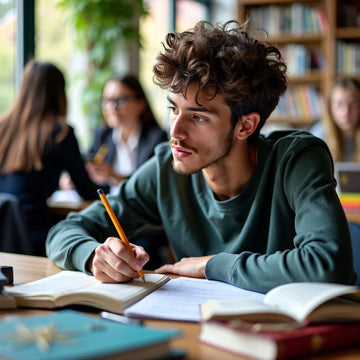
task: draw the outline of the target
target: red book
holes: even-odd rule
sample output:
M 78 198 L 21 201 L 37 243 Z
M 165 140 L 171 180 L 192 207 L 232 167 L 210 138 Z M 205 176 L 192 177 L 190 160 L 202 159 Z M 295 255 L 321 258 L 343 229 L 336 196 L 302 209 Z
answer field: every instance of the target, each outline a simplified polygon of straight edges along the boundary
M 216 347 L 238 354 L 252 358 L 265 360 L 284 359 L 292 359 L 301 356 L 307 356 L 314 355 L 328 351 L 356 345 L 360 346 L 360 322 L 323 324 L 311 325 L 301 328 L 279 331 L 255 331 L 246 329 L 240 326 L 236 326 L 236 322 L 217 321 L 211 320 L 202 323 L 199 340 Z

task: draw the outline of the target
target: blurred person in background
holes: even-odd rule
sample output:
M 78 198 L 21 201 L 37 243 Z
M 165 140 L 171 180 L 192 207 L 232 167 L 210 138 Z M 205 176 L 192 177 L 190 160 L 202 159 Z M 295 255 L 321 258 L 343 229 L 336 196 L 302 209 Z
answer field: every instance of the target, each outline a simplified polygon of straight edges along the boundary
M 128 74 L 123 76 L 117 75 L 106 81 L 102 92 L 101 105 L 103 122 L 95 131 L 94 139 L 86 158 L 93 160 L 87 163 L 87 169 L 93 181 L 102 184 L 105 191 L 115 192 L 119 184 L 129 178 L 135 170 L 153 155 L 155 146 L 159 143 L 168 140 L 167 134 L 158 125 L 143 89 L 137 77 Z M 146 266 L 151 269 L 161 265 L 166 258 L 166 237 L 161 227 L 149 227 L 140 230 L 138 234 L 132 237 L 131 241 L 144 247 L 151 255 L 151 260 Z M 101 147 L 102 156 L 97 156 Z
M 311 131 L 315 135 L 325 140 L 329 147 L 335 162 L 346 161 L 360 161 L 360 82 L 354 78 L 348 77 L 342 77 L 335 80 L 330 91 L 327 106 L 327 113 L 323 122 L 315 125 Z
M 103 161 L 91 161 L 87 164 L 88 170 L 93 180 L 97 182 L 106 184 L 115 189 L 119 183 L 127 179 L 137 168 L 154 154 L 154 148 L 158 143 L 169 140 L 166 132 L 161 129 L 157 123 L 139 80 L 135 76 L 129 75 L 112 77 L 104 85 L 101 103 L 103 118 L 103 124 L 96 129 L 93 142 L 89 150 L 88 157 L 93 159 L 98 152 L 101 146 L 105 144 L 105 149 Z
M 31 60 L 26 65 L 20 91 L 13 107 L 4 115 L 0 119 L 0 192 L 13 194 L 17 198 L 24 213 L 26 225 L 35 255 L 45 255 L 45 241 L 49 228 L 53 225 L 46 201 L 58 187 L 60 175 L 64 171 L 68 172 L 79 195 L 85 199 L 96 199 L 98 186 L 90 178 L 85 166 L 73 128 L 66 123 L 67 103 L 65 88 L 65 79 L 63 74 L 53 63 Z

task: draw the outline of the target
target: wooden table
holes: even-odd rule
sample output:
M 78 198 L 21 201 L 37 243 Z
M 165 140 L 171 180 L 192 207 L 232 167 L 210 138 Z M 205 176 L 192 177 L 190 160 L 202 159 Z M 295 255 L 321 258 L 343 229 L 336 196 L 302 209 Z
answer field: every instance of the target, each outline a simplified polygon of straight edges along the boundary
M 64 218 L 71 212 L 77 212 L 82 210 L 88 206 L 94 201 L 92 200 L 83 200 L 79 202 L 63 201 L 48 201 L 47 204 L 51 213 L 52 214 L 62 218 Z
M 52 197 L 47 200 L 47 204 L 50 210 L 51 214 L 59 218 L 65 218 L 68 213 L 73 211 L 75 212 L 80 211 L 90 205 L 94 200 L 85 200 L 81 199 L 79 195 L 73 190 L 61 190 L 55 192 Z M 351 210 L 344 208 L 345 213 L 348 220 L 349 221 L 360 223 L 360 210 Z
M 196 323 L 165 321 L 147 320 L 145 324 L 156 326 L 163 326 L 176 328 L 182 331 L 183 336 L 172 341 L 172 345 L 175 347 L 186 349 L 187 353 L 186 359 L 195 360 L 195 359 L 208 360 L 237 360 L 245 358 L 220 350 L 199 342 L 198 337 L 200 330 L 200 325 Z M 9 265 L 13 266 L 14 272 L 14 284 L 16 285 L 25 283 L 39 279 L 56 273 L 60 271 L 49 259 L 41 257 L 4 253 L 0 253 L 0 265 Z M 327 359 L 352 360 L 356 358 L 360 358 L 360 346 L 359 348 L 333 352 L 329 353 L 331 354 L 308 358 L 314 360 Z M 23 309 L 0 310 L 0 321 L 10 317 L 19 316 L 27 316 L 37 314 L 51 313 L 52 310 L 29 309 L 21 308 Z M 96 317 L 97 312 L 93 313 Z
M 54 201 L 48 200 L 48 206 L 52 214 L 60 217 L 65 218 L 68 213 L 73 211 L 77 212 L 82 210 L 91 204 L 94 200 L 83 200 L 79 202 L 61 201 Z M 360 210 L 345 210 L 345 214 L 348 220 L 353 222 L 360 223 Z
M 56 190 L 50 198 L 47 199 L 47 204 L 49 208 L 51 214 L 61 219 L 66 217 L 68 213 L 73 211 L 76 212 L 80 211 L 90 205 L 94 200 L 85 200 L 80 197 L 78 193 L 74 190 Z

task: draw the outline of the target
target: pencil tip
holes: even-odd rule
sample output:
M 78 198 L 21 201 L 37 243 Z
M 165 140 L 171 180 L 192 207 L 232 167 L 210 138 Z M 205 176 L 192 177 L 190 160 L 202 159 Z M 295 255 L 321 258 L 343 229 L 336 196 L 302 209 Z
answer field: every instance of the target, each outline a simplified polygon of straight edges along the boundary
M 145 276 L 143 275 L 141 275 L 141 278 L 145 284 L 146 280 L 145 282 Z

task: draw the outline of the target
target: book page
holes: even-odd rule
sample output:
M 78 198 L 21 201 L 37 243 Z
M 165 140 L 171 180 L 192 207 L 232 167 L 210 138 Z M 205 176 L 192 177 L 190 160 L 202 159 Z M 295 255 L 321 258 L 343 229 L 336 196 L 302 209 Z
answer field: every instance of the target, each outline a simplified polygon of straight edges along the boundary
M 104 310 L 106 307 L 106 302 L 110 303 L 109 299 L 113 299 L 116 303 L 121 302 L 123 309 L 137 301 L 162 285 L 170 279 L 164 274 L 146 273 L 144 275 L 146 282 L 144 283 L 142 279 L 138 278 L 126 283 L 99 283 L 93 286 L 74 291 L 73 294 L 85 294 L 79 298 L 84 299 L 93 300 L 94 304 L 98 303 L 99 305 L 103 305 Z M 98 295 L 105 297 L 104 302 L 97 302 Z
M 81 272 L 71 271 L 63 271 L 57 274 L 32 282 L 22 285 L 12 287 L 8 289 L 8 293 L 15 296 L 30 297 L 39 298 L 43 297 L 57 299 L 63 296 L 71 297 L 71 294 L 92 294 L 96 295 L 100 294 L 106 297 L 115 299 L 122 302 L 124 306 L 128 303 L 138 299 L 144 294 L 148 293 L 160 286 L 169 279 L 166 275 L 160 274 L 145 274 L 145 284 L 140 278 L 127 283 L 103 283 L 95 279 L 94 277 Z
M 360 290 L 356 286 L 352 286 L 330 283 L 304 282 L 297 283 L 291 283 L 279 286 L 269 291 L 265 297 L 264 302 L 292 315 L 298 322 L 304 322 L 311 312 L 327 301 L 342 295 L 353 294 L 358 293 L 360 296 Z
M 221 282 L 203 279 L 199 279 L 180 277 L 169 281 L 159 289 L 153 292 L 135 304 L 124 310 L 124 315 L 171 320 L 200 322 L 200 304 L 210 299 L 237 299 L 241 298 L 252 299 L 262 301 L 264 294 L 259 293 L 246 290 Z
M 102 284 L 92 276 L 86 275 L 85 273 L 73 271 L 63 271 L 56 274 L 42 279 L 25 284 L 7 288 L 7 292 L 13 295 L 32 296 L 56 297 L 63 294 L 67 294 L 93 285 Z
M 239 319 L 243 321 L 254 322 L 289 322 L 293 323 L 294 319 L 283 314 L 283 312 L 276 308 L 261 301 L 247 298 L 238 298 L 233 300 L 209 300 L 202 304 L 201 305 L 201 312 L 202 320 L 206 321 L 211 320 L 226 321 L 228 320 Z

